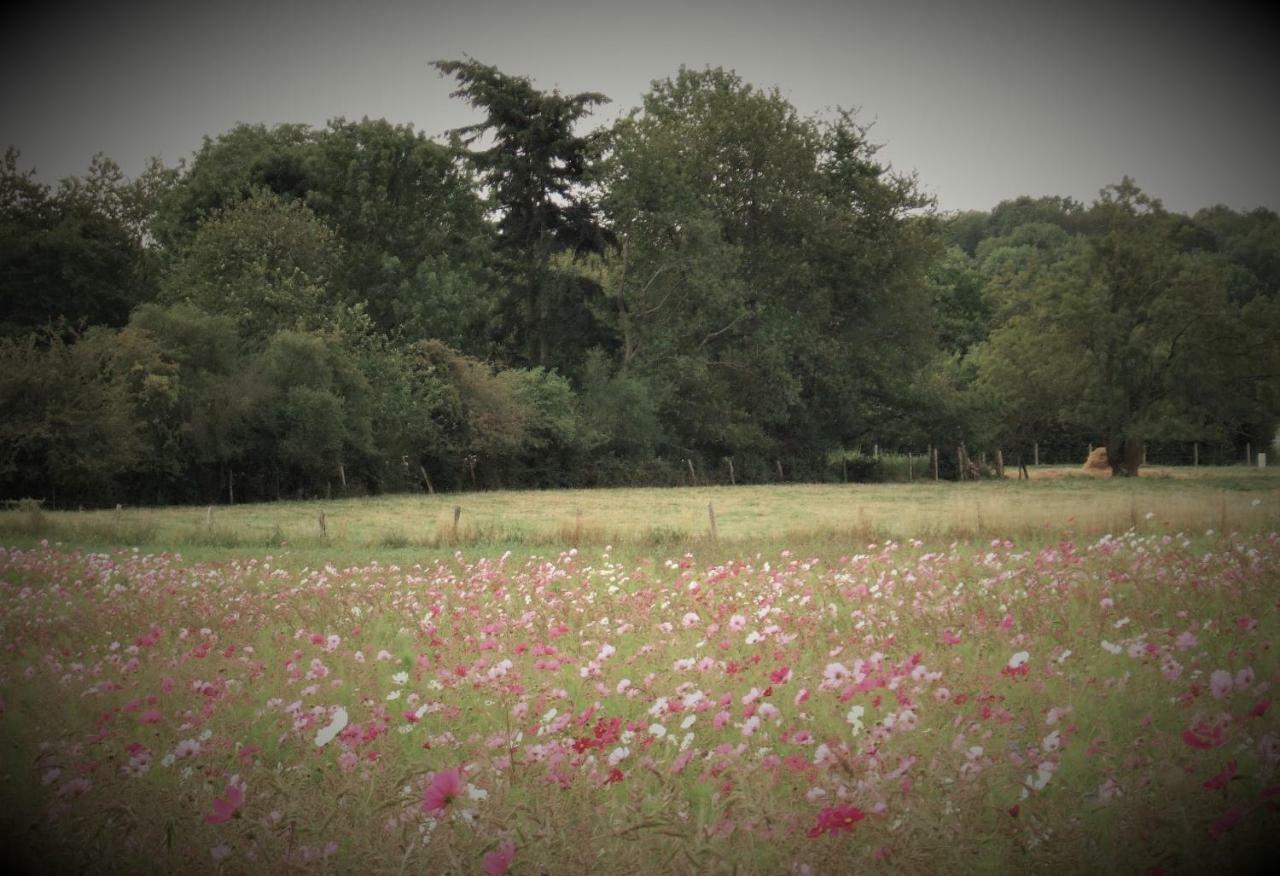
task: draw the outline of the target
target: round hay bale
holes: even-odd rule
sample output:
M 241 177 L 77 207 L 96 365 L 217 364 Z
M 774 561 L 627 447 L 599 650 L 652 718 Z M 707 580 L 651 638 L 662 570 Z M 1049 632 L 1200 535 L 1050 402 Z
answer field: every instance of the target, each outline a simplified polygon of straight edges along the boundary
M 1098 446 L 1089 455 L 1082 468 L 1088 472 L 1111 472 L 1107 450 L 1105 446 Z

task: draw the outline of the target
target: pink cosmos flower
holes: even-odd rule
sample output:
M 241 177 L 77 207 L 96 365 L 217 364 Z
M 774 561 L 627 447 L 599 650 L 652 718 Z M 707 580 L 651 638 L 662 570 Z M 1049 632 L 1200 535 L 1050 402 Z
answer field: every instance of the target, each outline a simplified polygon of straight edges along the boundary
M 1244 817 L 1246 813 L 1243 809 L 1236 807 L 1225 813 L 1217 819 L 1211 827 L 1209 832 L 1211 837 L 1216 840 L 1226 833 L 1232 830 Z
M 485 876 L 503 876 L 509 867 L 515 855 L 515 848 L 514 843 L 508 842 L 499 846 L 495 851 L 485 854 L 482 859 L 482 869 Z
M 1207 750 L 1221 746 L 1226 741 L 1221 727 L 1201 725 L 1185 730 L 1182 736 L 1184 743 L 1194 748 Z
M 244 792 L 242 786 L 233 779 L 226 788 L 224 797 L 215 797 L 213 801 L 213 813 L 206 816 L 206 822 L 210 824 L 223 824 L 230 820 L 242 806 L 244 801 Z
M 810 837 L 817 837 L 825 833 L 851 832 L 855 824 L 865 818 L 866 813 L 856 807 L 848 805 L 839 805 L 826 808 L 819 813 L 816 824 L 806 833 Z
M 1228 671 L 1222 670 L 1217 670 L 1212 673 L 1210 679 L 1210 686 L 1212 695 L 1216 699 L 1222 699 L 1232 690 L 1233 684 L 1232 676 Z
M 463 783 L 461 769 L 454 767 L 439 772 L 433 773 L 429 784 L 425 791 L 422 806 L 424 812 L 436 812 L 445 810 L 449 803 L 463 792 Z
M 1220 772 L 1208 780 L 1203 783 L 1203 787 L 1208 790 L 1220 790 L 1225 789 L 1237 770 L 1237 762 L 1231 759 Z

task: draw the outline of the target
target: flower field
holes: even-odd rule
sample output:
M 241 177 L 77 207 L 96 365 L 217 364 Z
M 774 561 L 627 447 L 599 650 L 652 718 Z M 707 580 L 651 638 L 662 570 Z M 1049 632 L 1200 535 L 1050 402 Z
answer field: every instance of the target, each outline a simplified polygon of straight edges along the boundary
M 1280 821 L 1280 708 L 1273 708 L 1280 585 L 1280 536 L 1128 534 L 1024 547 L 1002 538 L 976 545 L 905 540 L 851 545 L 847 556 L 822 560 L 784 551 L 709 566 L 690 555 L 620 561 L 607 549 L 536 557 L 304 567 L 288 555 L 199 563 L 141 550 L 87 553 L 51 544 L 0 549 L 0 814 L 7 863 L 55 871 L 596 873 L 632 872 L 1233 872 L 1260 866 Z

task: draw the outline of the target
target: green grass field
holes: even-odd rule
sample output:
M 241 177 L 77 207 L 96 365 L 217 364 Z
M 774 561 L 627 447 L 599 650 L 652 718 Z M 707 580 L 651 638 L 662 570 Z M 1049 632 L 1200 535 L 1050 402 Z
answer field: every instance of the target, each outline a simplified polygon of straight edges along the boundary
M 690 488 L 486 492 L 282 502 L 211 507 L 127 508 L 115 511 L 0 512 L 0 536 L 18 545 L 45 539 L 100 548 L 130 546 L 181 551 L 191 557 L 213 559 L 280 548 L 326 560 L 449 555 L 461 548 L 468 556 L 611 545 L 626 553 L 670 553 L 677 548 L 696 549 L 706 556 L 785 546 L 838 554 L 857 542 L 893 537 L 951 541 L 1003 537 L 1035 541 L 1122 531 L 1203 533 L 1207 529 L 1253 532 L 1280 526 L 1280 468 L 1150 468 L 1137 480 L 1088 477 L 1075 468 L 1041 467 L 1030 481 L 864 485 L 786 485 Z M 717 539 L 713 542 L 709 506 L 714 507 Z

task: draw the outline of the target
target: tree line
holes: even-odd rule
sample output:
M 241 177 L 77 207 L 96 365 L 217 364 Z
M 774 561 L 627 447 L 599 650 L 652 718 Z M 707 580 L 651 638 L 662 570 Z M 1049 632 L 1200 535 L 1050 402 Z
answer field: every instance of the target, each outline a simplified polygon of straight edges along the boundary
M 848 473 L 838 462 L 857 447 L 942 447 L 944 477 L 956 471 L 956 448 L 1026 448 L 1039 439 L 1105 443 L 1116 474 L 1136 474 L 1148 439 L 1265 445 L 1280 413 L 1280 221 L 1271 210 L 1170 213 L 1126 177 L 1087 205 L 1065 198 L 1018 198 L 981 213 L 941 214 L 913 176 L 893 171 L 852 112 L 805 118 L 783 97 L 721 69 L 680 69 L 612 125 L 586 130 L 599 93 L 565 95 L 469 59 L 435 64 L 481 119 L 442 142 L 386 120 L 334 120 L 322 127 L 242 125 L 213 138 L 177 168 L 155 162 L 132 180 L 105 157 L 53 188 L 20 171 L 13 147 L 0 165 L 0 494 L 66 503 L 198 502 L 426 489 L 680 483 L 732 470 L 735 481 L 822 480 Z

